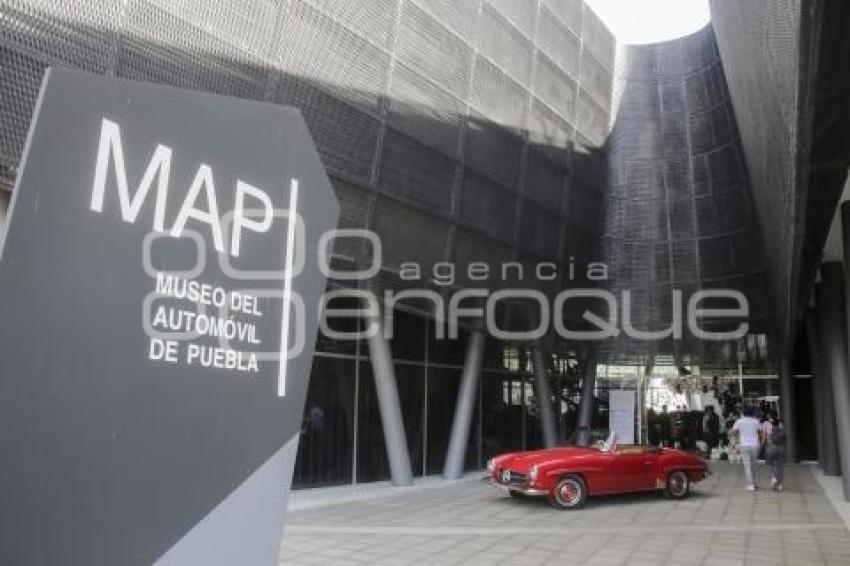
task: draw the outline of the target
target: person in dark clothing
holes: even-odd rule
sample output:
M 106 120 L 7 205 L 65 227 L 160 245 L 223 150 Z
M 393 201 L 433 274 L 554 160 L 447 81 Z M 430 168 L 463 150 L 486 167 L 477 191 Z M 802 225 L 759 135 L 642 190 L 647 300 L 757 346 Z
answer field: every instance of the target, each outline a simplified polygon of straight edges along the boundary
M 654 446 L 658 446 L 660 442 L 660 426 L 658 416 L 654 410 L 650 408 L 647 413 L 647 420 L 648 440 L 650 445 Z
M 710 456 L 712 450 L 719 445 L 720 429 L 720 420 L 712 405 L 710 405 L 705 408 L 705 412 L 702 424 L 703 438 L 707 445 L 709 456 Z
M 784 463 L 786 455 L 786 433 L 782 419 L 774 413 L 763 428 L 763 432 L 765 441 L 765 463 L 771 466 L 772 474 L 772 489 L 780 492 L 784 490 Z
M 671 416 L 668 412 L 667 405 L 663 405 L 661 414 L 658 417 L 661 445 L 665 447 L 670 447 L 672 429 Z

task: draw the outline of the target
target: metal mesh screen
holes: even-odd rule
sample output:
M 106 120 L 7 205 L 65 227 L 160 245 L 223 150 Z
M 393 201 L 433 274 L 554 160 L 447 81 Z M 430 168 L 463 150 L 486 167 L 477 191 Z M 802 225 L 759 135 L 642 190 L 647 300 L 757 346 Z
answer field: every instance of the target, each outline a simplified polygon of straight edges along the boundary
M 467 42 L 453 33 L 425 11 L 413 4 L 405 4 L 399 26 L 399 36 L 394 55 L 412 70 L 431 80 L 461 99 L 466 99 L 469 91 L 472 48 Z
M 583 10 L 584 6 L 582 0 L 542 0 L 543 5 L 563 23 L 577 35 L 581 34 L 582 28 Z
M 534 92 L 537 97 L 562 116 L 572 116 L 574 111 L 576 83 L 551 60 L 541 52 L 537 52 L 537 72 L 534 83 Z
M 376 110 L 378 101 L 385 91 L 389 75 L 390 55 L 335 19 L 300 0 L 293 0 L 284 24 L 279 48 L 280 54 L 278 63 L 285 74 L 312 80 L 326 87 L 343 99 L 361 104 L 368 110 Z
M 464 223 L 476 228 L 504 242 L 511 243 L 513 234 L 515 210 L 518 198 L 515 192 L 500 185 L 471 169 L 467 169 L 464 174 L 464 181 L 461 198 L 460 211 L 461 217 Z
M 465 104 L 447 91 L 400 63 L 396 64 L 390 92 L 390 123 L 410 135 L 452 157 L 457 154 L 460 133 L 464 120 Z
M 534 31 L 538 8 L 538 2 L 523 0 L 484 0 L 485 4 L 489 4 L 502 14 L 519 30 L 529 38 L 534 38 Z
M 457 232 L 457 239 L 454 249 L 454 261 L 459 265 L 465 266 L 477 261 L 487 265 L 494 269 L 494 276 L 485 280 L 479 280 L 469 279 L 467 270 L 461 269 L 458 273 L 458 284 L 467 287 L 481 287 L 489 289 L 510 288 L 516 288 L 521 282 L 516 279 L 513 271 L 507 273 L 508 277 L 502 279 L 499 267 L 512 252 L 512 248 L 510 244 L 501 243 L 484 235 L 477 231 L 464 228 L 459 228 Z
M 373 229 L 381 239 L 383 250 L 383 258 L 385 266 L 391 269 L 398 269 L 404 262 L 415 262 L 421 265 L 426 278 L 430 278 L 434 264 L 445 260 L 448 231 L 448 224 L 428 214 L 421 212 L 384 197 L 378 199 L 373 219 Z M 403 223 L 405 230 L 399 230 L 399 222 Z
M 568 171 L 564 165 L 560 165 L 552 160 L 546 154 L 533 150 L 529 150 L 527 156 L 525 190 L 526 196 L 547 208 L 549 210 L 557 213 L 562 210 L 562 200 Z
M 513 132 L 494 123 L 487 121 L 479 115 L 471 117 L 466 134 L 466 163 L 471 167 L 483 173 L 501 184 L 513 187 L 517 184 L 523 143 L 522 139 Z
M 357 186 L 337 178 L 331 177 L 332 184 L 340 204 L 340 217 L 338 223 L 339 229 L 365 229 L 369 220 L 371 201 L 371 195 L 369 191 L 364 190 Z M 364 249 L 365 244 L 361 239 L 343 238 L 338 238 L 333 241 L 333 254 L 348 264 L 350 269 L 357 262 L 367 259 L 365 255 L 369 251 Z
M 563 164 L 567 163 L 570 143 L 573 137 L 573 127 L 556 112 L 551 109 L 544 103 L 536 99 L 532 101 L 528 127 L 529 141 L 532 147 L 545 154 L 556 163 Z
M 584 88 L 603 109 L 609 107 L 611 103 L 612 91 L 612 72 L 606 68 L 589 52 L 582 52 L 581 63 L 581 82 Z
M 800 68 L 801 38 L 801 12 L 804 4 L 797 0 L 768 0 L 760 2 L 722 2 L 711 0 L 710 6 L 729 90 L 736 110 L 735 115 L 753 188 L 754 208 L 763 231 L 765 262 L 771 268 L 766 290 L 776 305 L 778 331 L 785 350 L 791 351 L 794 321 L 791 306 L 797 303 L 796 290 L 797 276 L 793 271 L 796 183 L 798 163 L 793 154 L 797 150 L 798 136 L 805 134 L 797 131 L 801 81 L 791 79 L 805 76 L 809 69 Z M 818 187 L 819 191 L 826 196 L 826 187 Z
M 394 40 L 396 29 L 395 22 L 400 0 L 372 0 L 368 2 L 354 2 L 350 0 L 312 0 L 313 4 L 337 21 L 342 22 L 348 27 L 380 47 L 390 49 Z
M 323 159 L 325 165 L 330 172 L 363 184 L 364 186 L 369 184 L 381 122 L 373 116 L 332 95 L 314 81 L 308 81 L 290 76 L 282 76 L 278 83 L 273 98 L 274 102 L 291 105 L 300 109 L 310 129 L 311 134 Z
M 687 38 L 656 45 L 624 48 L 615 87 L 619 104 L 609 140 L 609 189 L 606 220 L 605 249 L 610 264 L 614 266 L 611 289 L 630 292 L 633 300 L 631 318 L 635 328 L 658 331 L 671 325 L 671 290 L 681 289 L 685 298 L 698 289 L 735 289 L 745 293 L 749 301 L 751 332 L 767 333 L 767 308 L 758 287 L 764 284 L 764 266 L 759 255 L 755 221 L 749 201 L 749 187 L 742 167 L 742 146 L 732 123 L 731 101 L 722 79 L 722 70 L 711 30 L 710 26 Z M 627 358 L 628 354 L 672 356 L 677 362 L 701 360 L 727 366 L 737 364 L 738 342 L 723 347 L 686 337 L 681 341 L 661 341 L 648 345 L 622 337 L 605 345 L 609 356 Z M 716 330 L 730 321 L 706 320 L 705 326 Z
M 438 21 L 470 45 L 474 44 L 480 0 L 411 0 L 417 6 L 427 11 Z
M 503 69 L 521 84 L 528 84 L 531 75 L 533 50 L 533 44 L 524 34 L 511 25 L 511 23 L 493 8 L 485 4 L 481 16 L 481 23 L 478 30 L 478 47 L 479 51 Z
M 582 25 L 582 37 L 585 48 L 603 65 L 609 69 L 614 69 L 615 47 L 615 43 L 613 35 L 605 26 L 596 14 L 588 7 L 584 5 Z
M 623 75 L 622 96 L 616 127 L 609 133 L 614 41 L 596 17 L 577 0 L 512 1 L 384 0 L 372 2 L 318 0 L 282 2 L 135 1 L 131 2 L 5 2 L 0 9 L 0 182 L 10 183 L 20 154 L 41 77 L 47 65 L 63 64 L 97 72 L 294 105 L 302 110 L 342 202 L 342 227 L 374 227 L 383 237 L 388 268 L 405 261 L 501 262 L 518 255 L 527 264 L 538 258 L 593 260 L 600 245 L 607 250 L 616 287 L 636 290 L 636 324 L 663 325 L 670 310 L 669 289 L 730 285 L 746 290 L 757 318 L 766 311 L 744 171 L 717 51 L 710 33 L 632 53 Z M 793 21 L 781 19 L 794 6 L 775 2 L 758 14 L 782 25 L 750 30 L 766 47 L 753 49 L 770 62 L 762 71 L 771 85 L 787 76 L 782 49 L 793 37 Z M 755 148 L 755 162 L 766 164 L 762 176 L 775 186 L 784 186 L 785 165 L 770 149 Z M 787 107 L 794 94 L 778 88 L 765 103 L 790 123 Z M 611 356 L 645 356 L 647 344 L 617 344 L 609 350 Z M 611 149 L 609 177 L 593 149 L 607 144 Z M 386 273 L 380 283 L 389 287 L 402 285 Z M 356 257 L 358 250 L 339 247 L 339 256 Z
M 575 124 L 577 129 L 585 135 L 590 145 L 596 147 L 603 146 L 608 136 L 610 117 L 605 108 L 596 101 L 581 87 L 579 94 L 577 103 Z
M 579 74 L 580 38 L 559 20 L 557 16 L 544 6 L 542 6 L 538 32 L 538 43 L 541 50 L 565 72 L 571 77 L 577 78 Z
M 387 130 L 384 139 L 379 186 L 384 191 L 425 205 L 438 211 L 449 212 L 454 176 L 454 160 L 409 137 L 391 130 Z
M 556 213 L 551 212 L 545 208 L 527 200 L 524 205 L 523 212 L 521 238 L 521 245 L 524 250 L 538 257 L 550 259 L 557 259 L 560 218 Z
M 475 60 L 473 91 L 471 97 L 471 105 L 487 119 L 518 131 L 525 126 L 526 109 L 528 98 L 527 90 L 495 65 L 479 55 Z
M 118 47 L 116 75 L 128 78 L 168 84 L 180 87 L 245 98 L 260 98 L 264 95 L 267 71 L 256 59 L 223 40 L 182 19 L 170 11 L 154 5 L 140 2 L 129 6 L 122 26 L 127 38 Z M 190 59 L 186 55 L 192 53 L 199 55 Z
M 0 179 L 8 185 L 12 184 L 19 157 L 22 153 L 29 121 L 37 99 L 39 83 L 32 78 L 43 73 L 46 63 L 20 52 L 4 50 L 0 52 L 0 69 L 3 79 L 0 83 Z
M 43 62 L 62 63 L 94 72 L 106 72 L 112 63 L 114 48 L 114 31 L 121 14 L 121 4 L 108 2 L 64 2 L 60 0 L 32 2 L 14 0 L 0 5 L 0 21 L 3 27 L 3 41 L 7 46 L 23 53 L 28 51 Z

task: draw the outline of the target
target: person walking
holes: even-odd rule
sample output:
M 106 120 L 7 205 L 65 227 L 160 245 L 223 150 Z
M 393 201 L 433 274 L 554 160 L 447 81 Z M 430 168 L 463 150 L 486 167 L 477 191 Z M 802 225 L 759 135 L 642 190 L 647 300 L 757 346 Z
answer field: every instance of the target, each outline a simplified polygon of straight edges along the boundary
M 743 416 L 736 420 L 732 428 L 732 432 L 738 436 L 740 450 L 742 462 L 747 483 L 747 491 L 753 491 L 757 490 L 756 473 L 755 465 L 756 466 L 761 440 L 761 430 L 759 420 L 753 417 L 753 412 L 752 408 L 748 406 L 744 406 L 743 411 Z
M 772 489 L 780 492 L 784 490 L 784 463 L 786 455 L 786 450 L 787 436 L 782 419 L 774 413 L 771 418 L 769 427 L 764 427 L 764 438 L 766 443 L 765 454 L 765 463 L 771 466 L 772 474 Z

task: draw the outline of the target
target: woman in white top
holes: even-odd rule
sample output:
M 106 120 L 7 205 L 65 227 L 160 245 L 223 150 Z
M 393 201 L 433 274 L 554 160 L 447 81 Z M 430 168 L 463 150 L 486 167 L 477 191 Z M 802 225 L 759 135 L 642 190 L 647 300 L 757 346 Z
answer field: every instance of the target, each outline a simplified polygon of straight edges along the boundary
M 761 442 L 762 434 L 761 426 L 758 420 L 752 416 L 753 412 L 752 407 L 746 406 L 743 409 L 743 416 L 736 421 L 732 428 L 732 434 L 738 434 L 741 457 L 747 484 L 747 491 L 755 491 L 757 488 L 755 467 Z

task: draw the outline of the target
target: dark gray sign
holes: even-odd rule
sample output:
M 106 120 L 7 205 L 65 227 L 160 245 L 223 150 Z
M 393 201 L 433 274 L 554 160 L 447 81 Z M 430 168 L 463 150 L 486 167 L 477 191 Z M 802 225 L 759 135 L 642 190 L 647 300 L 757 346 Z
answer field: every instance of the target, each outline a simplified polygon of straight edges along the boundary
M 276 564 L 313 351 L 319 299 L 326 283 L 315 256 L 320 235 L 336 225 L 339 207 L 302 118 L 296 109 L 52 69 L 45 78 L 14 194 L 0 264 L 0 456 L 0 564 L 251 564 Z

